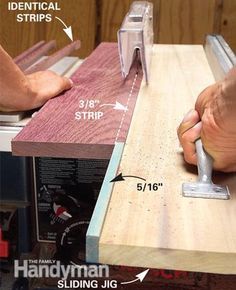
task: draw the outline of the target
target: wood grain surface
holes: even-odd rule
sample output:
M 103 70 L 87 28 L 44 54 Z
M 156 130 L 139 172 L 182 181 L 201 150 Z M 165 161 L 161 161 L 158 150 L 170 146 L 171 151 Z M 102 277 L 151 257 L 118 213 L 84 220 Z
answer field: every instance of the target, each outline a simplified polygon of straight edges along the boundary
M 57 97 L 47 102 L 46 104 L 12 142 L 12 151 L 14 155 L 31 156 L 42 156 L 80 158 L 110 158 L 115 142 L 125 140 L 142 78 L 142 71 L 137 61 L 132 68 L 128 78 L 124 80 L 121 75 L 117 44 L 113 43 L 102 43 L 84 62 L 75 73 L 72 77 L 74 84 L 72 89 Z M 76 112 L 84 112 L 101 113 L 104 115 L 98 120 L 76 119 Z M 117 101 L 127 107 L 127 111 L 113 109 Z M 89 107 L 89 100 L 100 102 L 94 107 Z M 82 100 L 87 109 L 80 107 Z
M 45 24 L 41 31 L 41 37 L 47 39 L 45 40 L 57 39 L 58 47 L 59 48 L 63 47 L 69 43 L 70 41 L 67 35 L 63 31 L 63 26 L 60 22 L 55 19 L 55 16 L 60 17 L 67 25 L 72 27 L 73 35 L 74 39 L 81 39 L 81 48 L 72 55 L 74 55 L 83 58 L 87 57 L 95 48 L 95 44 L 97 25 L 97 19 L 96 0 L 57 0 L 61 9 L 60 11 L 52 11 L 52 16 L 54 20 L 49 24 Z M 47 0 L 45 1 L 49 2 L 52 0 Z
M 221 18 L 220 32 L 233 50 L 236 52 L 236 39 L 234 35 L 236 30 L 236 1 L 232 0 L 224 0 L 222 6 L 223 6 Z
M 100 36 L 100 41 L 112 41 L 117 42 L 117 32 L 120 27 L 125 16 L 128 12 L 131 4 L 132 4 L 133 0 L 102 0 L 100 6 L 101 15 Z M 160 0 L 150 0 L 153 4 L 153 13 L 154 17 L 153 22 L 154 28 L 154 42 L 157 42 L 158 38 L 158 26 L 159 8 Z
M 16 64 L 17 64 L 26 57 L 34 51 L 36 50 L 44 44 L 45 44 L 45 41 L 39 41 L 39 42 L 35 44 L 31 47 L 24 51 L 19 55 L 17 56 L 13 59 Z
M 222 34 L 232 48 L 236 51 L 236 43 L 233 31 L 236 31 L 236 12 L 235 8 L 236 2 L 233 0 L 155 0 L 151 1 L 154 5 L 154 43 L 179 44 L 203 44 L 207 34 Z M 130 5 L 134 1 L 128 0 L 102 0 L 99 7 L 101 22 L 99 29 L 100 34 L 99 39 L 103 41 L 116 41 L 117 37 L 117 31 L 121 24 L 124 17 L 128 10 Z
M 59 50 L 54 53 L 47 58 L 33 65 L 27 69 L 25 71 L 26 74 L 30 74 L 36 72 L 36 71 L 45 70 L 47 69 L 56 63 L 61 59 L 64 57 L 68 56 L 76 50 L 78 50 L 79 49 L 81 44 L 79 40 L 77 40 Z
M 116 173 L 119 166 L 120 161 L 122 154 L 124 146 L 124 142 L 116 142 L 112 155 L 110 159 L 106 174 L 104 178 L 102 187 L 101 187 L 91 219 L 89 225 L 88 229 L 86 233 L 86 262 L 91 263 L 99 263 L 99 241 L 104 222 L 105 221 L 106 213 L 111 196 L 113 185 L 110 181 Z
M 75 53 L 76 55 L 83 58 L 89 55 L 98 43 L 102 41 L 117 41 L 117 32 L 126 13 L 127 13 L 132 0 L 58 0 L 61 10 L 52 12 L 53 21 L 49 23 L 39 22 L 24 22 L 20 23 L 16 21 L 16 17 L 17 11 L 7 11 L 7 0 L 0 0 L 0 42 L 10 55 L 14 57 L 35 43 L 43 39 L 48 41 L 52 39 L 57 39 L 58 45 L 57 50 L 70 42 L 63 30 L 62 24 L 54 19 L 56 15 L 61 18 L 68 26 L 72 25 L 74 39 L 80 39 L 82 44 L 81 49 Z M 235 26 L 235 17 L 236 13 L 234 0 L 152 0 L 154 7 L 154 37 L 155 43 L 194 43 L 203 44 L 206 33 L 221 33 L 227 40 L 234 50 L 236 50 L 236 45 L 234 36 Z
M 22 71 L 25 71 L 32 65 L 42 57 L 46 55 L 51 50 L 56 47 L 56 41 L 54 40 L 47 42 L 40 46 L 36 49 L 32 51 L 32 52 L 28 54 L 22 59 L 17 62 L 17 64 Z
M 184 162 L 183 156 L 176 133 L 176 129 L 187 111 L 193 106 L 197 95 L 208 85 L 215 82 L 202 46 L 174 45 L 155 45 L 154 54 L 152 61 L 150 86 L 146 87 L 142 84 L 137 101 L 129 132 L 118 172 L 127 175 L 139 176 L 145 178 L 147 183 L 163 183 L 157 191 L 151 190 L 137 191 L 137 184 L 138 180 L 130 178 L 114 184 L 112 195 L 99 243 L 99 263 L 156 268 L 231 274 L 236 274 L 236 174 L 215 174 L 214 179 L 215 183 L 228 185 L 231 193 L 231 199 L 227 201 L 190 198 L 183 198 L 182 193 L 182 183 L 197 181 L 197 171 L 195 167 L 189 166 Z
M 174 0 L 176 1 L 168 0 L 162 0 L 160 5 L 159 26 L 159 43 L 176 44 L 203 44 L 205 39 L 206 34 L 212 33 L 214 29 L 214 20 L 216 4 L 216 0 L 207 0 L 209 1 L 202 0 Z
M 60 11 L 52 11 L 48 12 L 52 15 L 52 22 L 17 22 L 16 17 L 17 13 L 30 13 L 33 11 L 8 11 L 7 6 L 9 1 L 5 0 L 0 0 L 0 43 L 9 54 L 13 57 L 17 56 L 23 51 L 35 44 L 35 43 L 44 39 L 48 41 L 56 39 L 58 44 L 57 49 L 59 49 L 70 43 L 70 39 L 68 37 L 63 31 L 63 25 L 59 21 L 55 19 L 55 16 L 60 17 L 67 25 L 72 27 L 74 39 L 80 39 L 82 44 L 81 50 L 74 53 L 78 57 L 85 58 L 92 52 L 95 47 L 96 29 L 97 24 L 96 5 L 96 0 L 57 0 L 61 9 Z M 51 2 L 51 0 L 44 0 L 44 2 Z M 36 11 L 36 13 L 42 13 L 42 11 Z M 32 2 L 29 0 L 25 0 L 25 2 Z M 35 0 L 34 2 L 39 2 L 39 0 Z
M 17 22 L 16 17 L 19 12 L 15 10 L 16 11 L 8 11 L 8 5 L 7 7 L 9 1 L 4 0 L 0 2 L 0 42 L 4 49 L 8 52 L 11 57 L 14 57 L 18 55 L 23 51 L 24 51 L 36 43 L 44 39 L 43 35 L 39 35 L 38 28 L 43 25 L 40 23 L 35 24 L 31 22 Z M 34 1 L 38 3 L 38 0 Z

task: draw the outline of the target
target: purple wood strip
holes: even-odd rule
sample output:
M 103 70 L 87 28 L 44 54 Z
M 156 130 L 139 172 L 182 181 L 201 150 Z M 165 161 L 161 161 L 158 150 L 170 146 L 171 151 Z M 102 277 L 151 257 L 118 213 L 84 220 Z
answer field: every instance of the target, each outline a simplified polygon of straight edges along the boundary
M 46 70 L 47 69 L 64 57 L 69 55 L 75 50 L 79 49 L 80 47 L 80 42 L 81 41 L 77 40 L 61 49 L 50 56 L 46 59 L 43 60 L 27 69 L 25 71 L 26 74 L 30 74 L 35 72 L 38 71 Z
M 43 56 L 44 56 L 52 49 L 56 47 L 56 42 L 57 41 L 53 40 L 46 43 L 44 44 L 40 47 L 25 57 L 18 65 L 21 70 L 24 71 L 29 67 L 32 65 Z
M 31 54 L 31 53 L 39 48 L 46 43 L 44 42 L 46 41 L 41 41 L 37 43 L 28 49 L 24 51 L 24 52 L 17 56 L 13 59 L 16 64 L 19 65 L 20 65 L 21 61 L 26 57 Z
M 128 77 L 124 80 L 121 76 L 121 74 L 117 43 L 102 43 L 95 50 L 82 64 L 74 74 L 72 78 L 74 85 L 72 89 L 53 99 L 49 100 L 24 129 L 16 136 L 12 142 L 12 151 L 14 155 L 29 156 L 43 156 L 73 158 L 110 158 L 110 157 L 116 141 L 124 142 L 126 138 L 132 116 L 142 77 L 142 70 L 136 63 L 132 68 Z M 115 110 L 116 101 L 125 106 L 128 110 Z

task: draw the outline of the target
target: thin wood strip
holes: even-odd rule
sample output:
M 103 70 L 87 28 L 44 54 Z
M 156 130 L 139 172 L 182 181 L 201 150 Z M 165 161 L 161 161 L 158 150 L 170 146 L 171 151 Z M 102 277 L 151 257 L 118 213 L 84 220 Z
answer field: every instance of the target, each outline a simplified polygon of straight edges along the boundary
M 86 262 L 99 263 L 99 255 L 98 251 L 99 245 L 99 240 L 104 222 L 113 187 L 114 183 L 109 183 L 116 173 L 118 169 L 123 150 L 124 146 L 124 143 L 117 142 L 115 145 L 109 164 L 107 169 L 107 173 L 104 179 L 94 211 L 86 235 Z
M 126 138 L 137 96 L 142 78 L 142 71 L 140 67 L 137 67 L 137 63 L 133 66 L 128 77 L 124 80 L 121 75 L 117 43 L 102 43 L 97 48 L 82 64 L 71 78 L 74 84 L 73 88 L 56 98 L 50 100 L 12 142 L 12 150 L 14 155 L 29 156 L 41 156 L 85 158 L 102 158 L 106 159 L 110 158 L 116 141 L 124 142 Z M 98 120 L 76 119 L 76 112 L 89 112 L 94 115 L 102 113 L 102 117 Z M 113 109 L 117 101 L 127 107 L 127 111 Z M 89 107 L 88 102 L 98 101 L 94 107 Z M 80 107 L 81 101 L 88 107 Z
M 81 45 L 81 44 L 79 40 L 77 40 L 68 45 L 56 52 L 51 55 L 47 58 L 32 66 L 25 70 L 25 73 L 28 74 L 35 73 L 33 72 L 39 71 L 46 70 L 57 62 L 64 57 L 69 55 L 74 51 L 79 49 Z
M 17 64 L 22 71 L 24 71 L 29 67 L 32 65 L 43 56 L 44 56 L 52 49 L 56 47 L 56 42 L 57 41 L 53 40 L 46 43 L 44 44 L 32 52 L 23 59 Z
M 19 55 L 17 56 L 13 59 L 16 64 L 19 65 L 20 65 L 21 61 L 28 56 L 34 51 L 36 50 L 45 44 L 45 41 L 41 41 L 37 43 L 28 49 L 23 52 Z

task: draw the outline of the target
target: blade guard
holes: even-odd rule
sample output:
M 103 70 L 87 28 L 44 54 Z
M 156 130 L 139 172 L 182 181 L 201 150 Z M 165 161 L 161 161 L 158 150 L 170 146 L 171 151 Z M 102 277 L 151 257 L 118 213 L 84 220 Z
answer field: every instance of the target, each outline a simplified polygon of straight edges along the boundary
M 146 1 L 136 1 L 132 3 L 129 11 L 125 17 L 123 21 L 122 25 L 118 33 L 118 44 L 121 67 L 121 72 L 123 77 L 126 78 L 129 73 L 131 67 L 135 57 L 137 49 L 139 52 L 140 58 L 146 82 L 148 85 L 149 79 L 149 75 L 153 42 L 153 4 Z

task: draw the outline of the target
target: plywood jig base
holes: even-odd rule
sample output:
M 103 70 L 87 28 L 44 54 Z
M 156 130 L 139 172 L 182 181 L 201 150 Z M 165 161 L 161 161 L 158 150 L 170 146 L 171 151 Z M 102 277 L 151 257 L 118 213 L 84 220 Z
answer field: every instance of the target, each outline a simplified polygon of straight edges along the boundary
M 194 105 L 195 100 L 199 93 L 207 86 L 215 82 L 208 64 L 203 47 L 199 45 L 155 45 L 151 69 L 151 79 L 148 87 L 142 82 L 134 113 L 122 156 L 117 159 L 118 168 L 116 174 L 121 172 L 125 175 L 132 175 L 144 177 L 147 183 L 163 183 L 156 191 L 137 191 L 137 182 L 145 183 L 136 179 L 128 178 L 124 181 L 114 183 L 112 189 L 109 182 L 105 180 L 104 189 L 107 185 L 106 195 L 108 207 L 104 209 L 106 215 L 102 227 L 100 222 L 100 234 L 98 238 L 97 260 L 93 262 L 121 265 L 156 268 L 231 274 L 236 274 L 236 174 L 216 174 L 213 179 L 216 183 L 228 185 L 231 193 L 231 200 L 217 200 L 186 198 L 182 196 L 181 187 L 183 182 L 195 181 L 197 177 L 196 167 L 187 166 L 183 159 L 183 155 L 177 138 L 176 129 L 184 116 Z M 97 221 L 93 219 L 87 235 L 87 240 L 93 236 L 93 228 Z M 87 258 L 91 260 L 92 255 L 88 252 Z

